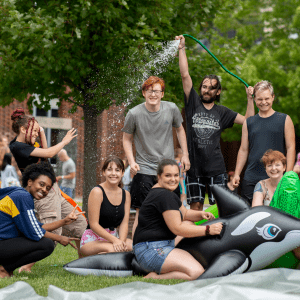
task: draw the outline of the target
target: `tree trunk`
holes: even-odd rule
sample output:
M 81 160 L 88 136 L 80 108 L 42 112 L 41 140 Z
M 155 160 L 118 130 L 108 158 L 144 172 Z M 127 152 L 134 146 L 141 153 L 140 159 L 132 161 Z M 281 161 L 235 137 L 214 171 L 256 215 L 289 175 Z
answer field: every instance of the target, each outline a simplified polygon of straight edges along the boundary
M 83 195 L 83 199 L 82 208 L 86 213 L 86 217 L 88 213 L 87 209 L 88 207 L 88 197 L 90 192 L 96 185 L 97 148 L 97 111 L 93 107 L 87 106 L 83 108 L 84 116 L 84 172 Z

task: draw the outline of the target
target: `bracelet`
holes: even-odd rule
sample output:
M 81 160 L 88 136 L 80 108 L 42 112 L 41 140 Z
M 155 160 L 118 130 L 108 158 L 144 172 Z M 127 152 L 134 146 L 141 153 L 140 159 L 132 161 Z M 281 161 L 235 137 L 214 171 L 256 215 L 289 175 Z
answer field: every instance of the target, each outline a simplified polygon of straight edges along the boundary
M 64 175 L 60 177 L 62 178 L 63 179 L 64 179 Z
M 207 236 L 211 235 L 210 234 L 210 225 L 206 225 L 205 234 Z

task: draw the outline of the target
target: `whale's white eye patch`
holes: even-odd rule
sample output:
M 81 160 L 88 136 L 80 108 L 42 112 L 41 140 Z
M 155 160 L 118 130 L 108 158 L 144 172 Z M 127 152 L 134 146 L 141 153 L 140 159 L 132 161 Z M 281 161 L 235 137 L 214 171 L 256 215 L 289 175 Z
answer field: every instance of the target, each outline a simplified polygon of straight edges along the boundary
M 260 228 L 256 227 L 258 235 L 262 236 L 264 239 L 269 240 L 273 239 L 278 235 L 281 230 L 277 225 L 271 224 L 266 224 L 262 227 Z
M 231 235 L 236 236 L 244 234 L 252 230 L 258 222 L 270 216 L 272 214 L 265 212 L 258 212 L 253 214 L 252 214 L 242 221 L 238 226 L 231 234 Z

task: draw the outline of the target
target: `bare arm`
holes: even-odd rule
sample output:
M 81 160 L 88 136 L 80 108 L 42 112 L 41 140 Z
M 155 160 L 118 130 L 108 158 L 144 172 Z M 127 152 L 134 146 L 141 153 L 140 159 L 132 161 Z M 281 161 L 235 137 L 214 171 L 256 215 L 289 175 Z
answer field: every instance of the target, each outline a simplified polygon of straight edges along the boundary
M 240 175 L 246 163 L 248 156 L 249 150 L 249 148 L 248 133 L 246 120 L 243 125 L 242 132 L 242 139 L 240 148 L 238 153 L 236 167 L 234 176 L 232 182 L 234 188 L 238 187 L 240 182 Z
M 262 206 L 264 205 L 263 201 L 264 197 L 264 193 L 260 180 L 260 182 L 257 183 L 254 189 L 252 204 L 252 207 L 258 206 Z
M 43 128 L 41 126 L 40 128 L 40 137 L 43 148 L 46 149 L 48 148 L 47 141 L 45 134 L 45 132 Z
M 71 173 L 67 175 L 63 175 L 64 177 L 64 179 L 68 179 L 69 180 L 75 178 L 76 174 L 76 172 L 71 172 Z M 58 176 L 56 177 L 57 181 L 58 181 L 62 179 L 62 176 Z
M 185 221 L 186 220 L 194 222 L 205 219 L 207 220 L 211 220 L 215 218 L 212 213 L 207 212 L 203 211 L 199 211 L 188 209 L 187 209 L 182 205 L 180 209 L 181 212 L 183 216 L 183 220 Z
M 185 237 L 190 237 L 205 236 L 205 231 L 206 227 L 204 226 L 197 226 L 193 224 L 182 222 L 181 221 L 180 212 L 175 210 L 168 210 L 164 212 L 163 213 L 163 217 L 168 227 L 172 232 L 173 234 Z M 223 226 L 222 223 L 216 223 L 211 225 L 210 226 L 210 233 L 211 235 L 215 235 L 220 234 L 221 231 Z
M 128 232 L 128 228 L 130 212 L 131 199 L 130 194 L 127 190 L 126 193 L 126 198 L 124 210 L 125 214 L 121 224 L 120 223 L 119 232 L 119 237 L 121 241 L 125 242 L 127 238 Z
M 140 170 L 139 166 L 135 161 L 135 159 L 133 155 L 132 142 L 133 144 L 133 135 L 125 132 L 123 132 L 123 146 L 125 154 L 128 160 L 128 162 L 130 166 L 130 172 L 133 176 L 136 175 L 137 171 Z
M 293 170 L 294 165 L 295 161 L 296 153 L 295 146 L 295 131 L 293 123 L 289 115 L 286 117 L 284 133 L 285 135 L 286 152 L 287 164 L 287 170 L 285 171 L 289 171 Z
M 177 137 L 181 147 L 183 154 L 181 160 L 182 165 L 183 163 L 183 168 L 182 172 L 185 172 L 189 170 L 190 168 L 189 153 L 188 155 L 187 141 L 185 131 L 183 127 L 183 125 L 181 125 L 181 126 L 175 129 L 177 134 Z
M 174 37 L 176 40 L 180 40 L 180 43 L 178 47 L 179 51 L 179 64 L 182 81 L 184 93 L 185 93 L 187 100 L 188 101 L 191 89 L 193 84 L 192 85 L 192 80 L 189 74 L 188 67 L 188 63 L 186 54 L 185 49 L 185 39 L 182 35 Z
M 72 129 L 68 131 L 68 132 L 61 142 L 56 145 L 46 149 L 42 148 L 36 148 L 31 152 L 30 156 L 45 158 L 51 158 L 57 154 L 63 147 L 70 143 L 72 139 L 76 137 L 78 135 L 75 135 L 76 131 L 73 127 Z
M 252 96 L 254 91 L 253 87 L 249 86 L 250 87 L 246 88 L 247 98 L 247 108 L 245 116 L 243 116 L 239 114 L 237 114 L 236 119 L 235 117 L 234 123 L 240 124 L 242 125 L 247 118 L 255 115 L 255 111 L 254 104 L 253 96 Z

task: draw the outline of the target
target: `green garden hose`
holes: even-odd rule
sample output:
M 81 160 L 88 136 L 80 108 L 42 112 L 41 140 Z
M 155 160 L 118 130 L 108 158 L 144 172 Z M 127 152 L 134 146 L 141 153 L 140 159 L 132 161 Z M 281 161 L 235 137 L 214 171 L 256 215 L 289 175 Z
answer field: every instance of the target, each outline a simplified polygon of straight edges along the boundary
M 187 34 L 183 34 L 183 36 L 188 37 L 194 40 L 198 43 L 213 57 L 217 62 L 225 71 L 239 80 L 248 88 L 249 85 L 242 79 L 228 70 L 228 69 L 224 67 L 222 63 L 216 58 L 214 54 L 210 52 L 210 49 L 209 51 L 205 45 L 204 45 L 198 40 L 192 36 Z

